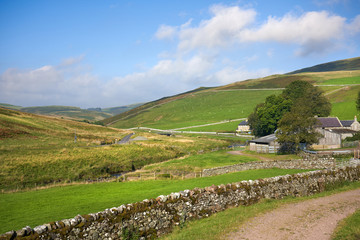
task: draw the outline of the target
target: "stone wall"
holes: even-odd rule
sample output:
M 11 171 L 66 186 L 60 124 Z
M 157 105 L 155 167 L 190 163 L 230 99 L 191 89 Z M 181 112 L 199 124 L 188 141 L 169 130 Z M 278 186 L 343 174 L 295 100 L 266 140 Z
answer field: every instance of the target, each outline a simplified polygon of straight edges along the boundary
M 26 227 L 17 231 L 12 231 L 0 236 L 0 239 L 48 239 L 128 239 L 132 237 L 142 239 L 150 239 L 171 231 L 173 226 L 180 225 L 189 220 L 207 217 L 212 214 L 233 206 L 253 204 L 264 198 L 280 199 L 286 196 L 305 196 L 317 193 L 325 190 L 326 186 L 347 181 L 360 181 L 360 165 L 355 166 L 307 172 L 264 179 L 244 181 L 225 185 L 207 187 L 200 189 L 186 190 L 165 196 L 161 195 L 157 198 L 104 210 L 105 211 L 83 215 L 79 215 L 71 219 L 67 219 L 38 226 L 33 229 Z
M 204 169 L 202 175 L 203 177 L 219 175 L 227 173 L 243 171 L 255 169 L 267 169 L 271 168 L 292 169 L 321 169 L 332 168 L 336 166 L 336 162 L 334 158 L 321 158 L 317 159 L 317 158 L 312 159 L 307 159 L 283 160 L 274 161 L 270 161 L 252 162 L 238 164 L 234 165 L 219 167 L 208 169 Z

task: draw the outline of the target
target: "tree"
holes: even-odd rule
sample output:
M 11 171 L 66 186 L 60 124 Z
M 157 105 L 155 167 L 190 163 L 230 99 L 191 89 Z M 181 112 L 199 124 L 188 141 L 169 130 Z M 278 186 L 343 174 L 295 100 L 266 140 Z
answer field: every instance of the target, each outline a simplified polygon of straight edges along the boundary
M 356 103 L 356 107 L 359 112 L 360 110 L 360 92 L 359 90 L 357 99 Z
M 322 90 L 308 82 L 298 80 L 293 82 L 286 87 L 280 96 L 272 95 L 266 98 L 265 102 L 257 105 L 253 113 L 249 115 L 248 120 L 254 135 L 258 137 L 267 135 L 273 133 L 277 129 L 279 121 L 284 115 L 286 113 L 292 111 L 296 113 L 298 106 L 305 107 L 311 116 L 328 116 L 331 111 L 331 105 L 328 100 L 323 94 Z
M 299 102 L 305 105 L 309 108 L 310 112 L 313 116 L 317 115 L 323 117 L 329 116 L 331 109 L 331 104 L 328 100 L 323 94 L 323 91 L 319 88 L 315 86 L 308 82 L 298 80 L 289 84 L 285 89 L 282 94 L 284 98 L 289 99 L 295 104 Z
M 290 111 L 291 105 L 292 105 L 291 101 L 284 98 L 280 95 L 276 96 L 277 95 L 272 95 L 266 98 L 265 103 L 258 104 L 255 109 L 253 113 L 248 117 L 248 121 L 251 128 L 255 136 L 263 136 L 274 133 L 278 126 L 278 122 L 286 112 Z
M 296 153 L 300 151 L 302 146 L 300 145 L 308 146 L 318 142 L 320 137 L 323 136 L 318 132 L 317 132 L 315 127 L 318 120 L 312 115 L 312 110 L 302 104 L 298 103 L 293 106 L 291 111 L 285 114 L 279 122 L 278 129 L 276 133 L 277 141 L 280 145 L 280 152 L 287 153 Z

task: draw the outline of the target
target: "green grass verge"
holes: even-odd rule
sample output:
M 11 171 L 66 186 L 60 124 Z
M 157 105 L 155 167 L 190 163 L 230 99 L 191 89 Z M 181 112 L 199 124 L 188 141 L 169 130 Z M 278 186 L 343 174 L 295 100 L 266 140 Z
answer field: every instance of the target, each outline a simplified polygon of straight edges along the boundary
M 353 214 L 349 217 L 343 220 L 338 226 L 333 236 L 333 240 L 356 240 L 360 239 L 360 209 Z
M 15 229 L 19 229 L 27 225 L 34 227 L 41 224 L 49 222 L 73 217 L 79 214 L 85 214 L 99 211 L 124 204 L 140 201 L 144 199 L 155 198 L 160 195 L 198 187 L 202 187 L 229 183 L 252 179 L 251 180 L 301 172 L 305 170 L 265 169 L 260 170 L 253 170 L 210 177 L 182 180 L 167 180 L 147 181 L 116 183 L 117 182 L 67 186 L 65 187 L 56 187 L 42 190 L 34 191 L 0 194 L 0 233 Z
M 186 223 L 185 226 L 176 227 L 173 232 L 161 238 L 161 239 L 172 240 L 180 240 L 185 239 L 200 240 L 204 239 L 213 240 L 223 239 L 227 234 L 237 230 L 239 226 L 249 219 L 258 215 L 275 209 L 285 204 L 297 202 L 315 198 L 322 197 L 344 191 L 360 188 L 360 182 L 356 182 L 354 183 L 347 183 L 342 186 L 332 190 L 313 195 L 313 196 L 297 198 L 290 197 L 280 200 L 263 200 L 259 203 L 248 206 L 241 206 L 223 211 L 206 218 Z M 353 230 L 349 230 L 351 233 L 352 235 Z M 357 221 L 351 223 L 358 223 Z

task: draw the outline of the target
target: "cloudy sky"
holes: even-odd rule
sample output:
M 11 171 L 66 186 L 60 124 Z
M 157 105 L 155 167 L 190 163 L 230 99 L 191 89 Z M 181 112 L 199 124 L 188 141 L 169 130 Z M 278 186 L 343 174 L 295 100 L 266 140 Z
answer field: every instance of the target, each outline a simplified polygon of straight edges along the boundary
M 158 0 L 149 1 L 145 0 L 75 0 L 0 0 L 0 102 L 24 106 L 65 105 L 83 107 L 110 107 L 148 101 L 194 89 L 201 86 L 216 86 L 277 73 L 284 73 L 318 64 L 336 60 L 360 56 L 360 0 L 329 0 L 277 1 L 259 0 L 242 1 L 184 0 L 180 1 Z

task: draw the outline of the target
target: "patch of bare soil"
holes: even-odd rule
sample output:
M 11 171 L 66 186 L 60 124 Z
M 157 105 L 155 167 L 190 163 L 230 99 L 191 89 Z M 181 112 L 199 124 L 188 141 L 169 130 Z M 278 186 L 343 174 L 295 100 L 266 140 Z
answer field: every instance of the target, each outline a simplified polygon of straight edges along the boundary
M 301 240 L 305 239 L 310 240 L 314 239 L 319 240 L 331 239 L 331 236 L 340 220 L 341 220 L 354 213 L 360 206 L 360 189 L 350 191 L 337 194 L 292 204 L 288 204 L 282 207 L 252 219 L 240 226 L 237 232 L 232 233 L 226 237 L 226 239 L 245 240 L 258 240 L 262 239 L 271 240 Z

